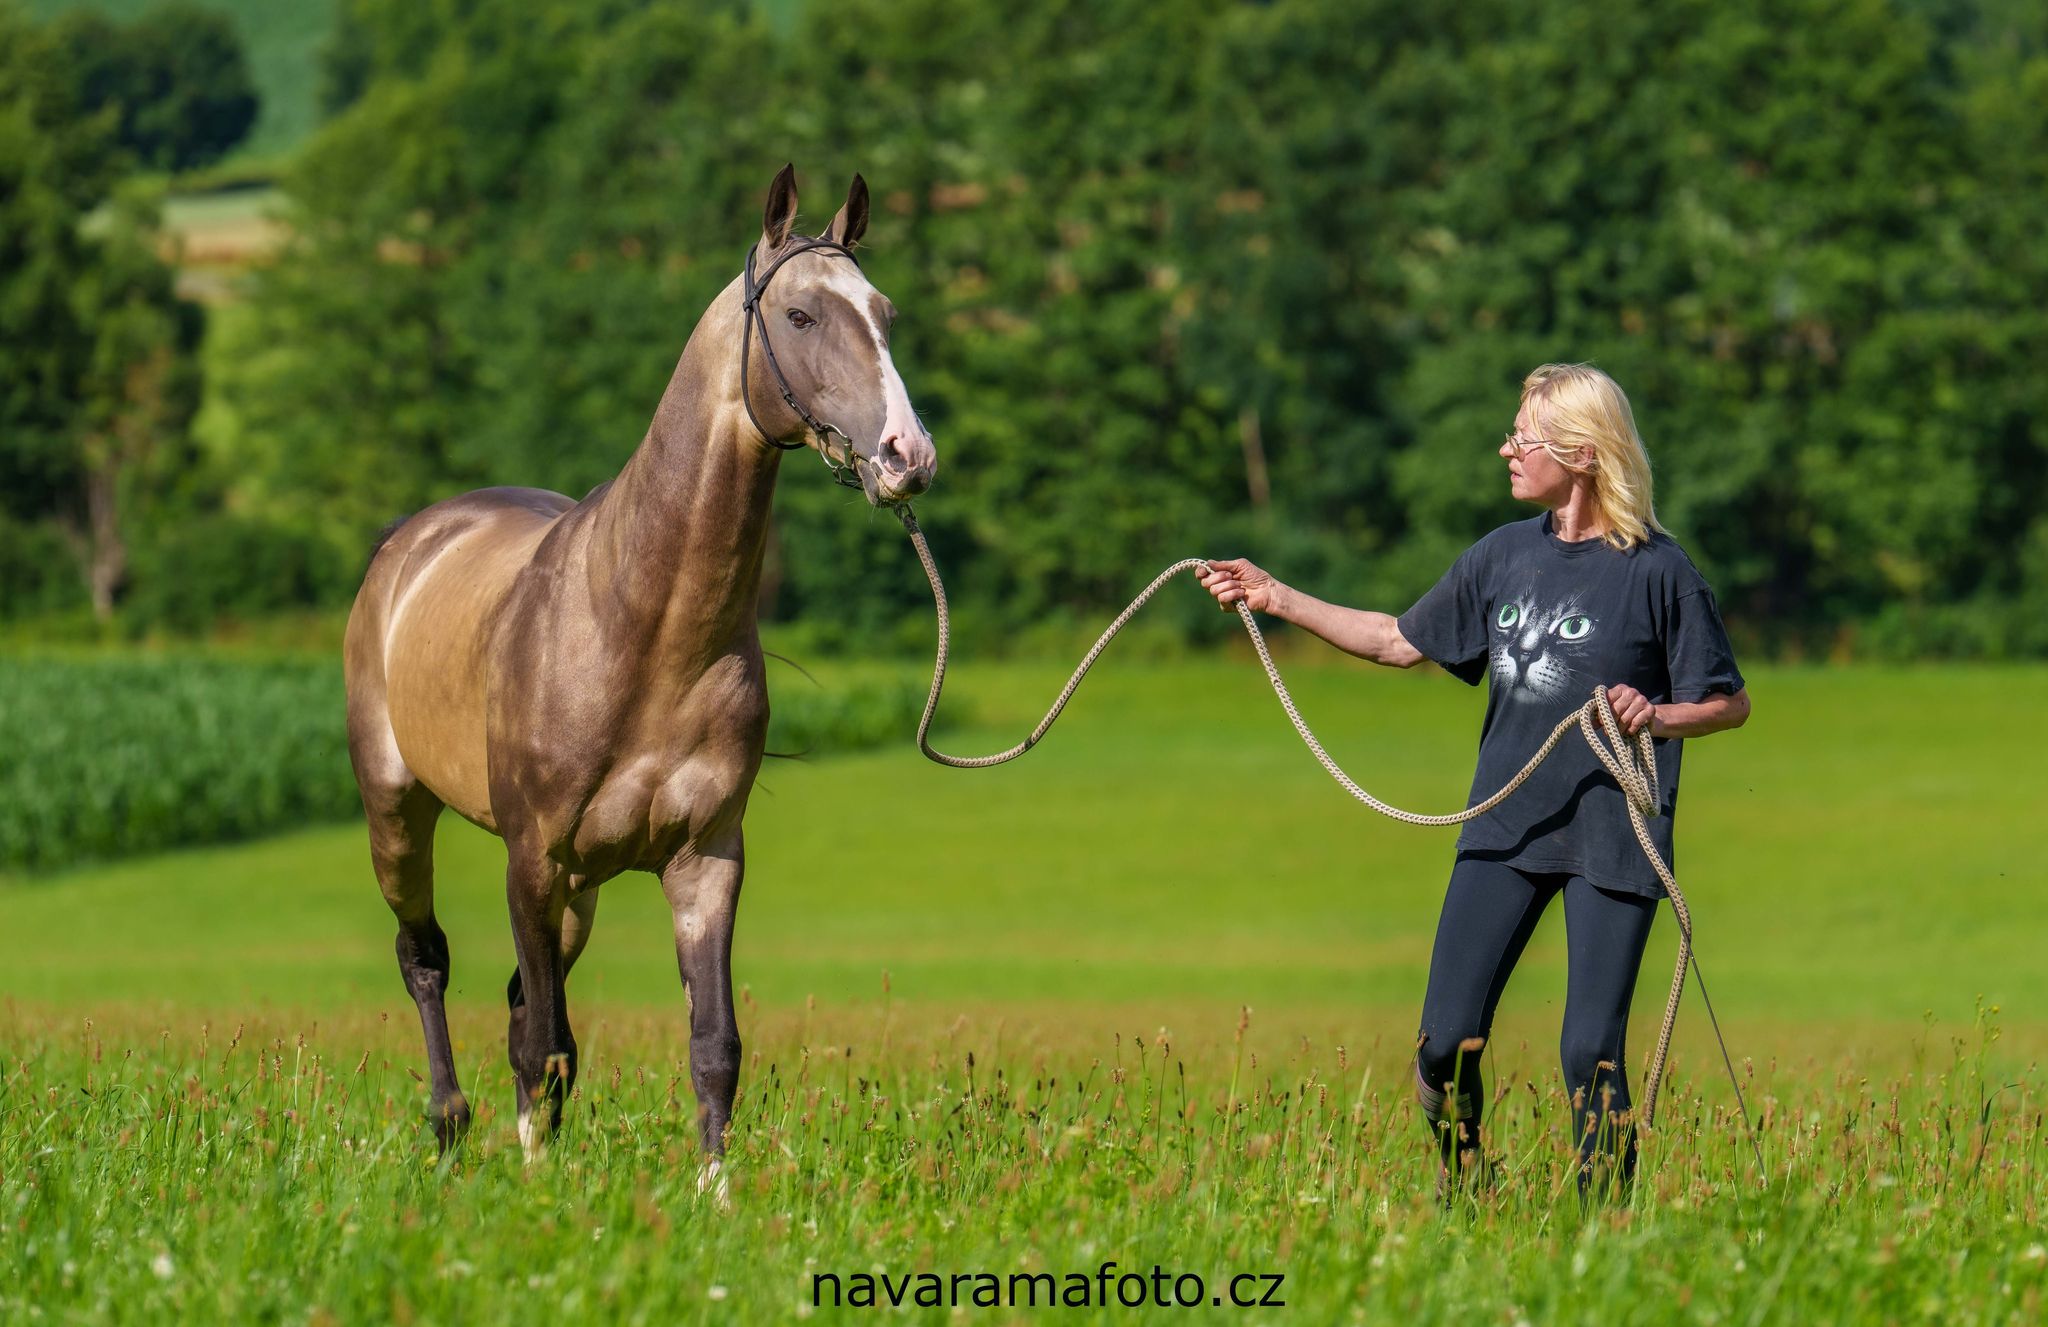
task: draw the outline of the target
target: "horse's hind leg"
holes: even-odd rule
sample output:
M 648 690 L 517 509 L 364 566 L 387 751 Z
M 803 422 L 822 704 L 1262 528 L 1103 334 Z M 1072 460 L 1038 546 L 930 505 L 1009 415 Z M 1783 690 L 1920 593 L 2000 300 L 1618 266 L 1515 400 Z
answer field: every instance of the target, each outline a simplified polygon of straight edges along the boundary
M 563 910 L 559 950 L 562 974 L 565 980 L 586 946 L 593 926 L 598 897 L 597 888 L 582 888 L 581 877 L 572 875 L 569 879 L 570 896 Z M 524 1037 L 526 1000 L 519 969 L 515 966 L 508 981 L 507 996 L 510 1013 L 507 1044 L 516 1044 Z
M 429 1114 L 439 1145 L 445 1153 L 469 1127 L 472 1113 L 457 1081 L 444 1004 L 451 968 L 448 942 L 434 915 L 432 850 L 434 830 L 444 803 L 416 781 L 395 789 L 363 789 L 373 862 L 381 891 L 399 921 L 396 952 L 401 975 L 418 1008 L 429 1062 L 431 1094 Z

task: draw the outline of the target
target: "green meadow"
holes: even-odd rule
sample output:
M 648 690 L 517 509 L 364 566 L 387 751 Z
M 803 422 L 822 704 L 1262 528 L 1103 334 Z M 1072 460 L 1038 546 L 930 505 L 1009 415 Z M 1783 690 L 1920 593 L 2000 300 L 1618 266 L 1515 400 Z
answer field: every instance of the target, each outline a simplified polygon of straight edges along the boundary
M 1751 724 L 1688 752 L 1676 861 L 1712 994 L 1761 1130 L 1770 1183 L 1760 1184 L 1696 990 L 1688 991 L 1660 1128 L 1645 1141 L 1643 1179 L 1625 1199 L 1582 1208 L 1570 1182 L 1554 1047 L 1564 985 L 1562 915 L 1550 916 L 1511 983 L 1489 1052 L 1499 1183 L 1440 1210 L 1404 1067 L 1454 831 L 1406 828 L 1351 804 L 1298 744 L 1250 657 L 1151 664 L 1109 656 L 1038 750 L 996 771 L 943 770 L 910 747 L 767 767 L 748 815 L 748 879 L 734 955 L 747 1049 L 726 1206 L 701 1191 L 669 920 L 651 876 L 607 884 L 593 941 L 569 988 L 585 1064 L 562 1139 L 527 1168 L 511 1134 L 501 995 L 511 964 L 497 842 L 450 816 L 439 837 L 439 911 L 453 948 L 456 1050 L 480 1118 L 469 1146 L 440 1166 L 419 1123 L 421 1042 L 355 824 L 0 884 L 7 1030 L 0 1108 L 0 1310 L 16 1321 L 163 1315 L 284 1322 L 806 1318 L 885 1273 L 916 1313 L 1016 1321 L 1030 1312 L 974 1277 L 1045 1276 L 1103 1321 L 1175 1315 L 1203 1277 L 1199 1311 L 1240 1320 L 2005 1322 L 2039 1318 L 2048 1274 L 2039 1057 L 2048 1040 L 2039 819 L 2048 779 L 2011 744 L 2048 716 L 2041 668 L 1758 668 Z M 1484 697 L 1440 675 L 1351 667 L 1320 653 L 1285 665 L 1304 713 L 1342 764 L 1381 797 L 1418 811 L 1462 804 Z M 957 662 L 944 749 L 978 754 L 1016 741 L 1058 689 L 1059 667 Z M 1676 939 L 1666 912 L 1639 983 L 1633 1059 L 1650 1049 Z M 1281 1275 L 1283 1308 L 1218 1305 L 1236 1274 Z M 1142 1308 L 1117 1302 L 1127 1272 L 1147 1278 Z

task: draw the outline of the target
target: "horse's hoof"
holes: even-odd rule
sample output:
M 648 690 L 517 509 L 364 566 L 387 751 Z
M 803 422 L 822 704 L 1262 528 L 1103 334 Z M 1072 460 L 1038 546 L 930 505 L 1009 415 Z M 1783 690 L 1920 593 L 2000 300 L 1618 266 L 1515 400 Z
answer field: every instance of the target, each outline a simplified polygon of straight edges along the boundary
M 728 1179 L 721 1159 L 715 1158 L 702 1165 L 697 1175 L 696 1186 L 698 1193 L 709 1197 L 721 1211 L 731 1211 L 731 1205 Z
M 526 1165 L 531 1166 L 537 1163 L 545 1156 L 547 1140 L 545 1129 L 533 1110 L 529 1109 L 518 1114 L 517 1129 Z
M 430 1119 L 440 1152 L 444 1156 L 458 1145 L 466 1137 L 472 1121 L 472 1112 L 465 1098 L 458 1093 L 446 1101 L 430 1107 Z

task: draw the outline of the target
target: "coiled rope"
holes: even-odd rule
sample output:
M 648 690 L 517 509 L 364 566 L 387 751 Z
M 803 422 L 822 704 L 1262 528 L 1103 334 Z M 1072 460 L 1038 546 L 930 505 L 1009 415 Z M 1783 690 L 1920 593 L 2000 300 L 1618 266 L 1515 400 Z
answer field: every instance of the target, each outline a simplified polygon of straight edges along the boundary
M 1408 824 L 1433 827 L 1459 824 L 1490 811 L 1519 789 L 1575 726 L 1623 791 L 1629 818 L 1638 842 L 1667 891 L 1680 931 L 1678 955 L 1658 1039 L 1648 1072 L 1641 1116 L 1645 1128 L 1654 1129 L 1658 1098 L 1688 968 L 1694 972 L 1752 1143 L 1760 1175 L 1767 1173 L 1743 1095 L 1693 952 L 1691 914 L 1674 876 L 1649 837 L 1645 818 L 1658 815 L 1659 787 L 1652 739 L 1647 727 L 1637 732 L 1633 748 L 1624 736 L 1601 685 L 1587 703 L 1560 721 L 1523 768 L 1492 796 L 1460 812 L 1431 815 L 1411 813 L 1382 802 L 1358 784 L 1330 756 L 1300 714 L 1249 607 L 1240 599 L 1233 607 L 1248 634 L 1273 689 L 1292 726 L 1323 768 L 1351 797 L 1387 817 Z M 1034 747 L 1051 728 L 1098 658 L 1133 616 L 1173 577 L 1187 571 L 1208 572 L 1208 562 L 1199 558 L 1180 559 L 1159 573 L 1104 630 L 1082 659 L 1044 716 L 1024 740 L 1003 752 L 969 758 L 940 752 L 930 745 L 928 735 L 941 696 L 949 652 L 950 618 L 946 594 L 933 556 L 908 504 L 893 508 L 909 534 L 936 601 L 937 647 L 932 683 L 915 735 L 919 750 L 932 761 L 955 768 L 985 768 L 1012 761 Z

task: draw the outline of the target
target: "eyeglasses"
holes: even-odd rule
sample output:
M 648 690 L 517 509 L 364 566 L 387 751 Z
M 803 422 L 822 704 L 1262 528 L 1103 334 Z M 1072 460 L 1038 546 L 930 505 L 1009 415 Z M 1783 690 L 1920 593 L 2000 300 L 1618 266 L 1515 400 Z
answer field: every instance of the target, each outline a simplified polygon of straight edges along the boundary
M 1536 447 L 1549 447 L 1549 441 L 1541 439 L 1521 439 L 1515 431 L 1509 431 L 1504 436 L 1505 443 L 1512 452 L 1517 460 L 1524 459 L 1529 450 Z

